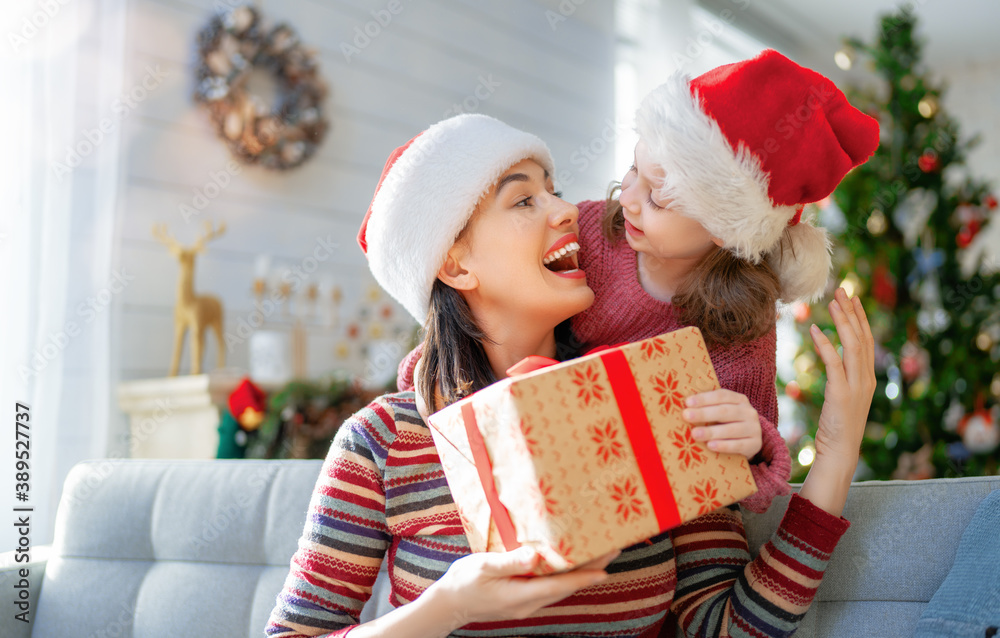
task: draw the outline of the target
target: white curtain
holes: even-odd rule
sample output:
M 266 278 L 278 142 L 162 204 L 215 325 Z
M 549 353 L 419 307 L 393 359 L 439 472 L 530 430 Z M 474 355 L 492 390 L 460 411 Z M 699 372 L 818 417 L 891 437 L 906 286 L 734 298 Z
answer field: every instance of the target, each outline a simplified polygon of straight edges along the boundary
M 52 541 L 55 510 L 66 473 L 79 460 L 107 455 L 107 430 L 114 375 L 109 339 L 120 297 L 112 288 L 121 151 L 120 123 L 115 114 L 115 99 L 123 90 L 125 0 L 16 0 L 0 8 L 2 43 L 0 120 L 6 149 L 0 155 L 0 409 L 1 450 L 0 501 L 8 515 L 16 505 L 32 507 L 30 541 L 35 547 Z M 30 441 L 29 500 L 17 502 L 14 477 L 15 403 L 30 405 Z M 0 552 L 12 550 L 19 539 L 10 523 L 0 526 Z

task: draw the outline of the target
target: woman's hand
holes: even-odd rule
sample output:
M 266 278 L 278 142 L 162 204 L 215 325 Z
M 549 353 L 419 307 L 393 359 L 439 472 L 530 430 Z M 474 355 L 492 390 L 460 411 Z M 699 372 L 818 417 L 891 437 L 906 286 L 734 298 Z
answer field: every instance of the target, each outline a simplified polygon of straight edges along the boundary
M 707 446 L 712 451 L 742 454 L 751 460 L 762 448 L 762 432 L 758 413 L 745 395 L 731 390 L 721 389 L 689 396 L 686 402 L 687 406 L 683 413 L 683 418 L 696 426 L 691 430 L 694 440 L 705 441 Z
M 603 582 L 608 577 L 604 569 L 621 552 L 615 551 L 566 573 L 546 576 L 533 576 L 529 574 L 536 566 L 540 556 L 529 546 L 517 550 L 501 553 L 475 553 L 456 560 L 442 577 L 411 603 L 397 608 L 387 614 L 350 630 L 353 638 L 445 638 L 457 629 L 470 623 L 521 619 L 582 589 Z
M 445 609 L 451 609 L 453 629 L 472 623 L 526 618 L 542 608 L 566 598 L 581 589 L 600 583 L 608 577 L 604 569 L 620 552 L 616 551 L 594 560 L 569 572 L 545 576 L 532 576 L 531 572 L 536 566 L 540 558 L 534 549 L 526 546 L 512 551 L 501 553 L 475 553 L 455 561 L 442 578 L 432 585 L 423 596 L 429 596 Z
M 819 507 L 837 516 L 841 514 L 852 477 L 857 465 L 861 442 L 876 384 L 874 369 L 874 341 L 866 315 L 858 297 L 850 299 L 840 287 L 829 307 L 843 350 L 843 359 L 828 338 L 815 325 L 810 329 L 815 348 L 826 368 L 827 378 L 824 402 L 815 439 L 816 457 L 799 494 Z

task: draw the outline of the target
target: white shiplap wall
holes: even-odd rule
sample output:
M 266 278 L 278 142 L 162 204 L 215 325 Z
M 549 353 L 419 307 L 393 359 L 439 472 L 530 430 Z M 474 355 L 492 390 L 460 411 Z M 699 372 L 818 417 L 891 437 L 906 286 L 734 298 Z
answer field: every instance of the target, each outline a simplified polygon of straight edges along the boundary
M 129 0 L 126 91 L 140 83 L 150 67 L 167 74 L 130 115 L 124 128 L 123 183 L 118 264 L 135 278 L 122 295 L 114 350 L 119 353 L 120 380 L 164 376 L 170 361 L 177 263 L 150 234 L 153 223 L 166 223 L 181 243 L 192 242 L 203 220 L 226 223 L 228 230 L 196 262 L 195 292 L 216 294 L 224 301 L 226 331 L 235 333 L 238 321 L 252 312 L 251 284 L 256 256 L 266 253 L 285 265 L 300 264 L 322 238 L 332 237 L 338 250 L 316 273 L 332 277 L 344 291 L 341 330 L 372 283 L 354 237 L 390 150 L 443 117 L 453 105 L 472 95 L 484 77 L 497 86 L 475 109 L 542 136 L 552 148 L 568 199 L 601 197 L 613 175 L 613 148 L 595 141 L 613 118 L 614 23 L 612 2 L 572 0 L 401 0 L 402 9 L 360 53 L 347 61 L 341 49 L 389 0 L 273 0 L 256 3 L 269 22 L 288 21 L 317 53 L 330 89 L 326 112 L 333 127 L 317 154 L 296 170 L 281 173 L 245 167 L 197 217 L 186 223 L 179 211 L 230 159 L 206 116 L 191 100 L 194 36 L 220 2 L 211 0 Z M 316 327 L 310 333 L 309 373 L 316 375 L 345 365 L 360 373 L 361 357 L 338 360 L 333 351 L 342 337 L 330 328 Z M 227 364 L 247 367 L 247 348 L 244 344 L 229 351 Z M 123 443 L 126 423 L 121 415 L 110 436 L 111 452 Z M 215 366 L 217 345 L 213 336 L 207 337 L 206 365 Z M 410 325 L 397 306 L 395 316 L 399 328 Z M 582 145 L 600 151 L 588 158 L 579 151 Z M 180 370 L 189 370 L 189 352 L 186 346 Z

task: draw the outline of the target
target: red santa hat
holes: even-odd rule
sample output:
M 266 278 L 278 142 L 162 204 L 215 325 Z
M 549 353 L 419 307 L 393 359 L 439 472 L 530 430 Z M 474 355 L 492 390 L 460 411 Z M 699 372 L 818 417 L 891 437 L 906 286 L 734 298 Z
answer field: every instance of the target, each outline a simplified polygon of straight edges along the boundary
M 829 78 L 795 63 L 775 50 L 765 50 L 753 59 L 721 66 L 693 79 L 678 72 L 644 99 L 636 115 L 636 129 L 655 163 L 666 172 L 663 185 L 656 195 L 662 201 L 673 202 L 679 212 L 698 221 L 736 255 L 755 264 L 766 258 L 780 277 L 784 302 L 822 296 L 831 267 L 830 242 L 825 230 L 800 217 L 804 205 L 828 197 L 850 169 L 867 161 L 879 145 L 878 121 L 854 108 Z
M 537 137 L 483 114 L 463 114 L 439 122 L 394 151 L 387 160 L 370 206 L 358 234 L 358 242 L 367 256 L 371 272 L 380 285 L 402 305 L 421 325 L 425 321 L 433 284 L 449 250 L 467 223 L 480 199 L 510 167 L 527 158 L 535 159 L 550 175 L 554 174 L 554 164 L 548 147 Z

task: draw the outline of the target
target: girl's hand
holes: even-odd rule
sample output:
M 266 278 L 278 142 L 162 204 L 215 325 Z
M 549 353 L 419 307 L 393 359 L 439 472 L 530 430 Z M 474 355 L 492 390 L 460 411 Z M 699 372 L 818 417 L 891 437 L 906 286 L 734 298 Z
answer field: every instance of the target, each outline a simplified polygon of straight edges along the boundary
M 817 458 L 824 457 L 836 458 L 850 465 L 852 473 L 856 463 L 876 384 L 874 368 L 874 340 L 862 305 L 858 297 L 849 298 L 843 289 L 839 287 L 829 307 L 843 350 L 843 360 L 828 338 L 814 325 L 810 329 L 816 350 L 825 365 L 827 377 L 824 403 L 819 420 L 815 442 Z
M 693 395 L 686 400 L 687 407 L 683 413 L 683 418 L 695 426 L 691 432 L 694 440 L 705 441 L 708 448 L 714 451 L 742 454 L 751 460 L 762 448 L 762 436 L 760 420 L 757 412 L 745 395 L 727 389 L 721 389 Z
M 857 464 L 863 435 L 876 384 L 874 369 L 874 340 L 863 308 L 858 298 L 849 299 L 845 291 L 840 287 L 829 307 L 843 350 L 843 359 L 830 341 L 814 324 L 811 328 L 811 335 L 817 352 L 824 363 L 827 375 L 824 402 L 815 439 L 816 457 L 798 494 L 834 516 L 841 516 Z
M 594 560 L 570 572 L 545 576 L 529 575 L 539 561 L 539 555 L 531 547 L 522 547 L 516 550 L 502 553 L 478 553 L 463 557 L 453 563 L 442 578 L 433 584 L 424 594 L 437 600 L 443 610 L 450 610 L 450 619 L 453 629 L 475 622 L 484 622 L 526 618 L 545 606 L 555 603 L 584 588 L 603 582 L 608 577 L 604 569 L 620 552 L 616 551 Z

